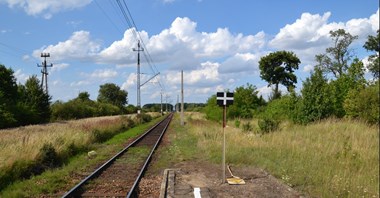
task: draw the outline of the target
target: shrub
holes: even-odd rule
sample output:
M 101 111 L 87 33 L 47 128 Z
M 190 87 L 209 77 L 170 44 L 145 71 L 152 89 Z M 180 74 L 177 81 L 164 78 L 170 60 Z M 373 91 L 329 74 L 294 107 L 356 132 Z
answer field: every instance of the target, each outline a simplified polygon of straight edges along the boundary
M 315 121 L 321 120 L 327 118 L 333 114 L 334 104 L 332 100 L 331 86 L 328 86 L 328 81 L 323 75 L 322 70 L 316 69 L 312 75 L 303 82 L 303 87 L 301 91 L 302 97 L 301 101 L 299 108 L 299 115 L 295 121 L 300 123 L 305 124 Z
M 253 127 L 251 123 L 249 122 L 247 122 L 243 124 L 242 127 L 242 131 L 245 132 L 249 132 L 253 130 Z
M 260 119 L 258 123 L 260 131 L 263 134 L 267 133 L 277 130 L 279 127 L 279 123 L 281 123 L 277 120 L 268 118 L 265 118 L 261 120 Z
M 94 130 L 93 130 L 91 134 L 92 135 L 92 139 L 91 137 L 93 143 L 99 143 L 104 142 L 109 139 L 114 135 L 112 132 L 107 130 L 101 131 L 97 129 L 96 129 Z
M 236 119 L 235 122 L 235 127 L 238 128 L 239 128 L 241 123 L 239 119 Z
M 41 169 L 43 170 L 57 167 L 61 165 L 61 161 L 54 147 L 51 143 L 45 143 L 42 148 L 41 148 L 39 153 L 37 156 L 36 160 L 37 164 L 39 164 Z
M 264 113 L 260 113 L 259 117 L 264 118 L 272 118 L 278 120 L 282 120 L 286 119 L 290 120 L 294 120 L 297 114 L 297 106 L 299 105 L 300 97 L 298 96 L 293 92 L 293 93 L 280 97 L 282 98 L 271 100 L 273 101 L 269 102 L 265 109 Z
M 152 118 L 149 114 L 141 113 L 142 114 L 137 114 L 135 118 L 137 123 L 144 123 L 149 122 L 153 119 Z
M 121 119 L 123 120 L 122 125 L 122 130 L 126 130 L 134 127 L 136 124 L 131 118 L 124 116 L 123 115 Z
M 206 119 L 214 121 L 216 121 L 220 122 L 222 120 L 223 110 L 223 109 L 218 106 L 217 103 L 216 95 L 214 95 L 208 99 L 207 102 L 206 107 L 203 109 L 206 116 Z
M 347 97 L 344 102 L 344 106 L 346 113 L 347 117 L 356 118 L 362 119 L 372 124 L 380 123 L 379 100 L 379 81 L 375 84 L 361 89 L 356 90 L 354 89 L 349 92 Z

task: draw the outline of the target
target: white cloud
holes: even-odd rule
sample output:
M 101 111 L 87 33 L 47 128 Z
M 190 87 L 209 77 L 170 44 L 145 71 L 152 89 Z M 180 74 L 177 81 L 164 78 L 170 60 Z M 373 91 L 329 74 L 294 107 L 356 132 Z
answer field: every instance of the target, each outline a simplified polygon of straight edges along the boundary
M 270 46 L 274 47 L 278 49 L 286 49 L 297 50 L 313 47 L 320 45 L 325 45 L 328 41 L 328 33 L 330 30 L 324 32 L 324 28 L 327 24 L 328 19 L 332 13 L 328 12 L 321 16 L 318 14 L 313 15 L 309 13 L 303 13 L 300 19 L 298 19 L 292 24 L 288 24 L 284 27 L 280 29 L 280 32 L 276 35 L 274 39 L 270 41 Z
M 80 80 L 82 81 L 73 82 L 69 85 L 72 87 L 77 87 L 89 85 L 92 83 L 86 80 Z
M 127 80 L 122 84 L 121 89 L 124 90 L 129 90 L 131 87 L 136 85 L 137 76 L 136 73 L 131 73 L 127 78 Z
M 14 75 L 19 83 L 24 84 L 29 77 L 29 75 L 24 73 L 22 70 L 23 69 L 18 69 L 14 74 Z
M 314 70 L 314 66 L 309 64 L 307 66 L 306 64 L 303 68 L 303 71 L 306 72 L 310 73 L 310 72 Z
M 51 68 L 51 72 L 61 71 L 62 70 L 70 66 L 69 65 L 68 63 L 56 63 L 58 64 L 53 64 L 53 67 Z
M 91 3 L 93 1 L 91 0 L 0 0 L 0 3 L 7 3 L 10 8 L 17 7 L 23 8 L 25 12 L 29 15 L 37 16 L 38 15 L 43 15 L 43 17 L 47 19 L 51 18 L 53 14 L 66 10 L 70 10 L 83 7 Z
M 184 84 L 193 85 L 197 84 L 199 86 L 203 86 L 207 85 L 214 84 L 220 81 L 218 69 L 220 65 L 218 64 L 220 63 L 204 62 L 206 63 L 202 63 L 200 68 L 186 72 L 185 70 L 184 75 Z M 180 84 L 181 82 L 181 77 L 179 72 L 169 72 L 166 77 L 167 82 L 172 85 L 176 84 Z
M 232 55 L 259 52 L 265 45 L 265 32 L 260 32 L 255 35 L 232 34 L 227 28 L 219 28 L 214 32 L 198 32 L 196 29 L 197 24 L 188 18 L 178 18 L 173 21 L 170 28 L 165 29 L 158 34 L 150 37 L 147 32 L 143 31 L 138 32 L 149 51 L 150 55 L 156 63 L 163 63 L 168 64 L 171 69 L 179 69 L 177 68 L 192 69 L 196 68 L 203 62 L 215 59 L 224 58 Z M 34 51 L 33 55 L 38 58 L 41 52 L 50 52 L 52 61 L 65 60 L 93 61 L 98 63 L 107 64 L 115 64 L 119 66 L 132 65 L 136 65 L 137 53 L 131 49 L 136 47 L 137 41 L 135 37 L 136 33 L 134 29 L 129 29 L 125 31 L 122 39 L 115 41 L 106 48 L 102 48 L 100 41 L 91 39 L 90 32 L 82 31 L 75 32 L 66 40 L 53 45 L 46 46 Z M 141 54 L 141 64 L 146 64 L 145 55 Z
M 165 4 L 168 3 L 172 3 L 176 1 L 174 0 L 163 0 L 161 1 Z
M 262 86 L 264 87 L 261 87 L 257 89 L 258 91 L 258 95 L 264 96 L 262 97 L 264 98 L 268 98 L 268 97 L 272 92 L 272 88 L 267 86 Z
M 340 28 L 347 28 L 351 31 L 356 31 L 364 35 L 378 28 L 378 23 L 379 10 L 368 18 L 354 19 L 344 22 L 328 22 L 331 13 L 327 12 L 322 15 L 305 13 L 296 21 L 283 27 L 268 45 L 268 37 L 263 31 L 250 35 L 230 32 L 229 28 L 220 28 L 210 32 L 201 32 L 197 30 L 197 23 L 187 18 L 176 18 L 169 27 L 154 35 L 150 35 L 144 31 L 139 32 L 155 63 L 162 67 L 160 78 L 170 92 L 171 96 L 175 98 L 179 92 L 180 82 L 180 70 L 184 69 L 185 93 L 188 97 L 197 96 L 207 98 L 217 91 L 232 90 L 236 87 L 246 83 L 247 77 L 255 76 L 255 80 L 258 79 L 258 63 L 261 57 L 274 50 L 290 50 L 295 52 L 302 62 L 300 66 L 304 72 L 310 72 L 313 68 L 315 55 L 323 52 L 331 43 L 328 31 Z M 136 71 L 129 68 L 119 68 L 123 66 L 136 67 L 137 53 L 132 50 L 137 44 L 133 29 L 127 29 L 120 38 L 107 46 L 103 46 L 101 42 L 92 38 L 89 32 L 85 31 L 74 32 L 67 40 L 34 51 L 33 55 L 39 58 L 41 52 L 48 52 L 52 55 L 51 62 L 65 60 L 69 61 L 78 60 L 110 65 L 116 65 L 116 69 L 129 71 Z M 123 75 L 123 82 L 121 88 L 131 93 L 130 97 L 135 98 L 134 94 L 136 90 L 136 74 L 126 72 L 120 75 L 112 69 L 100 69 L 87 73 L 83 73 L 78 81 L 71 83 L 75 88 L 92 84 L 101 79 L 119 78 Z M 156 91 L 157 86 L 151 86 L 145 85 L 141 94 L 147 94 L 146 98 L 153 98 L 161 95 Z M 259 89 L 260 93 L 266 98 L 271 92 L 271 88 L 266 86 Z M 142 68 L 148 69 L 144 54 L 141 58 Z M 150 76 L 141 75 L 141 82 L 145 82 Z
M 101 45 L 99 41 L 95 41 L 91 40 L 90 33 L 86 31 L 78 31 L 73 33 L 71 37 L 67 40 L 59 43 L 55 45 L 50 45 L 46 47 L 42 47 L 41 49 L 35 50 L 33 52 L 33 57 L 40 57 L 40 52 L 45 52 L 50 53 L 52 61 L 67 60 L 74 59 L 84 61 L 89 61 L 96 57 L 100 50 Z
M 227 59 L 227 60 L 222 63 L 220 67 L 220 72 L 223 73 L 238 73 L 242 72 L 249 73 L 253 74 L 258 71 L 258 63 L 261 57 L 261 56 L 257 54 L 248 53 L 240 54 L 242 53 L 238 53 L 233 56 L 228 58 Z
M 122 39 L 114 42 L 107 48 L 102 50 L 99 54 L 98 59 L 97 61 L 101 63 L 123 64 L 131 64 L 136 62 L 137 58 L 137 53 L 132 50 L 137 47 L 137 42 L 134 36 L 134 29 L 129 29 L 127 30 L 126 30 Z M 148 40 L 148 34 L 143 31 L 139 33 L 141 36 L 143 41 Z
M 118 76 L 118 74 L 115 70 L 107 69 L 99 69 L 95 70 L 92 74 L 91 72 L 90 77 L 95 78 L 105 79 L 112 78 Z
M 265 46 L 265 32 L 260 32 L 255 35 L 251 35 L 245 36 L 241 33 L 234 35 L 226 28 L 219 28 L 214 32 L 198 32 L 196 29 L 197 24 L 186 17 L 182 18 L 178 17 L 172 22 L 171 27 L 160 32 L 159 34 L 149 37 L 148 33 L 144 31 L 139 32 L 153 59 L 159 63 L 166 63 L 170 64 L 171 68 L 196 68 L 204 60 L 208 60 L 232 55 L 238 53 L 246 53 L 252 51 L 257 51 Z M 102 63 L 133 64 L 136 62 L 136 52 L 132 52 L 132 47 L 136 46 L 136 40 L 133 33 L 134 29 L 129 29 L 124 33 L 124 37 L 120 40 L 115 42 L 100 52 L 98 61 Z
M 2 29 L 1 31 L 0 29 L 0 33 L 2 33 L 3 34 L 12 32 L 12 30 L 10 29 Z
M 278 34 L 269 42 L 269 46 L 278 50 L 283 50 L 294 51 L 301 60 L 302 63 L 306 65 L 304 69 L 309 70 L 315 63 L 315 55 L 317 54 L 324 53 L 326 48 L 331 46 L 332 42 L 329 31 L 340 29 L 344 29 L 352 35 L 358 35 L 359 39 L 353 43 L 362 47 L 368 35 L 373 35 L 379 27 L 379 9 L 376 13 L 367 18 L 352 19 L 346 22 L 330 22 L 328 21 L 332 13 L 327 12 L 322 15 L 317 14 L 303 13 L 300 18 L 291 24 L 287 24 L 285 27 L 281 28 Z

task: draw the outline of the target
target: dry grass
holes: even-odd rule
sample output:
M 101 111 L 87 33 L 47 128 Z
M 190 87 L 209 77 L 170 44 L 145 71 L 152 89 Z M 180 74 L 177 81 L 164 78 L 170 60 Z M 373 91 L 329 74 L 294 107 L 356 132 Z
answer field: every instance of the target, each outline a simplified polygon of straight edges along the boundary
M 304 126 L 295 125 L 288 123 L 283 123 L 280 130 L 266 135 L 259 135 L 252 132 L 244 133 L 241 129 L 233 127 L 233 122 L 229 122 L 229 127 L 225 128 L 227 141 L 227 152 L 226 157 L 227 163 L 259 166 L 266 169 L 289 185 L 312 196 L 323 197 L 379 197 L 379 133 L 378 126 L 370 126 L 361 122 L 349 120 L 339 120 L 332 119 Z M 219 162 L 221 158 L 222 132 L 221 124 L 214 123 L 204 120 L 201 114 L 192 114 L 189 121 L 191 132 L 198 140 L 197 146 L 207 157 L 215 162 Z M 252 126 L 257 127 L 257 122 L 252 121 Z
M 99 130 L 113 128 L 111 127 L 119 126 L 122 121 L 121 116 L 109 116 L 105 117 L 91 118 L 63 122 L 40 125 L 34 125 L 9 129 L 0 130 L 0 169 L 6 166 L 11 166 L 16 160 L 34 160 L 41 147 L 46 143 L 52 143 L 55 149 L 59 152 L 70 144 L 79 145 L 84 145 L 89 143 L 91 136 L 91 132 L 95 129 Z

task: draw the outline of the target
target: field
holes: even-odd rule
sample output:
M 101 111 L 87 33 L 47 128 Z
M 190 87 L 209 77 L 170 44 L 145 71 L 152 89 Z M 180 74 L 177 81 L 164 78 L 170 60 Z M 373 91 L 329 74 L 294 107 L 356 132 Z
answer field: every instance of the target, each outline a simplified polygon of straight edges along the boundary
M 278 131 L 263 135 L 257 133 L 257 120 L 240 120 L 241 124 L 240 128 L 236 127 L 235 120 L 230 120 L 225 130 L 227 141 L 226 159 L 228 164 L 238 167 L 255 167 L 262 168 L 299 192 L 311 197 L 379 197 L 379 132 L 377 126 L 372 126 L 358 121 L 330 119 L 304 126 L 283 122 Z M 104 142 L 93 144 L 94 131 L 108 131 L 115 127 L 120 127 L 122 117 L 104 117 L 106 118 L 87 119 L 54 124 L 30 126 L 0 131 L 0 170 L 17 161 L 26 161 L 35 159 L 46 142 L 50 142 L 60 154 L 71 144 L 75 144 L 78 148 L 82 145 L 91 144 L 90 148 L 98 151 L 97 161 L 105 160 L 107 155 L 122 147 L 122 142 L 136 132 L 123 132 Z M 166 146 L 159 149 L 159 155 L 153 167 L 159 176 L 161 170 L 169 167 L 173 164 L 188 161 L 215 164 L 220 164 L 221 160 L 222 131 L 221 124 L 206 120 L 202 113 L 186 113 L 186 126 L 181 128 L 178 124 L 178 114 L 172 124 Z M 72 181 L 68 184 L 65 178 L 78 171 L 78 167 L 86 167 L 93 166 L 98 162 L 87 159 L 86 152 L 69 160 L 64 167 L 44 173 L 40 176 L 12 184 L 0 194 L 17 196 L 23 193 L 32 194 L 37 196 L 43 194 L 52 195 L 64 191 L 77 181 Z M 244 131 L 241 126 L 249 122 L 252 127 L 252 131 Z M 46 185 L 37 185 L 41 183 L 46 183 Z
M 45 143 L 51 143 L 58 152 L 60 152 L 71 144 L 78 145 L 88 145 L 91 141 L 92 132 L 95 130 L 106 130 L 104 129 L 113 130 L 109 127 L 120 127 L 121 116 L 113 116 L 109 117 L 91 118 L 64 122 L 41 125 L 34 125 L 9 129 L 0 130 L 0 162 L 0 169 L 6 166 L 12 165 L 15 161 L 22 160 L 34 160 Z
M 288 123 L 282 123 L 279 131 L 273 132 L 269 134 L 261 135 L 255 133 L 257 125 L 257 121 L 250 121 L 254 130 L 244 133 L 242 129 L 235 127 L 235 121 L 229 122 L 226 131 L 227 146 L 226 157 L 227 164 L 231 164 L 235 166 L 247 166 L 263 168 L 276 177 L 303 194 L 314 197 L 379 197 L 379 134 L 378 127 L 351 120 L 338 120 L 331 119 L 305 126 L 295 125 Z M 221 164 L 222 131 L 221 124 L 216 123 L 205 120 L 203 114 L 192 113 L 187 115 L 187 128 L 177 128 L 178 132 L 171 139 L 171 146 L 162 152 L 162 164 L 157 166 L 166 166 L 164 161 L 170 158 L 177 162 L 193 160 L 208 161 L 214 164 Z M 242 124 L 249 120 L 241 120 Z
M 113 141 L 111 138 L 136 126 L 142 122 L 146 122 L 149 116 L 139 116 L 130 115 L 126 116 L 115 116 L 92 118 L 39 125 L 34 125 L 9 129 L 0 130 L 0 192 L 9 185 L 16 182 L 27 179 L 40 174 L 46 171 L 67 165 L 72 159 L 79 154 L 87 154 L 87 152 L 98 148 L 108 140 Z M 131 132 L 123 136 L 122 142 L 142 132 L 141 131 Z M 119 139 L 116 143 L 121 144 Z

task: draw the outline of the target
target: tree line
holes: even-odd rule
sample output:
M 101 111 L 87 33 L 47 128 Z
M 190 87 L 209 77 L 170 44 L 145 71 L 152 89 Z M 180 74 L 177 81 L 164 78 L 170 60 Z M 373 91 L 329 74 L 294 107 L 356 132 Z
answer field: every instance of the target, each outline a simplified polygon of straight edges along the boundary
M 368 80 L 365 77 L 365 68 L 363 62 L 354 56 L 354 51 L 349 47 L 358 36 L 354 36 L 342 29 L 339 29 L 334 31 L 330 31 L 330 36 L 333 42 L 333 46 L 327 48 L 324 53 L 315 55 L 315 59 L 317 63 L 310 75 L 306 80 L 302 82 L 302 88 L 299 94 L 294 91 L 297 78 L 294 72 L 298 67 L 301 62 L 293 52 L 285 51 L 279 51 L 271 53 L 261 58 L 259 62 L 260 73 L 260 77 L 264 80 L 268 82 L 268 86 L 274 86 L 267 102 L 263 98 L 258 96 L 258 91 L 256 86 L 249 84 L 245 86 L 237 87 L 234 91 L 234 104 L 229 107 L 227 116 L 231 118 L 251 118 L 255 116 L 271 124 L 276 123 L 285 119 L 298 123 L 304 124 L 332 117 L 340 118 L 347 117 L 360 119 L 373 124 L 378 124 L 380 120 L 379 115 L 379 60 L 380 42 L 379 29 L 376 36 L 369 35 L 363 47 L 368 51 L 374 53 L 368 57 L 369 63 L 367 67 L 368 71 L 372 74 L 373 78 Z M 210 97 L 204 110 L 207 118 L 214 120 L 221 120 L 222 110 L 216 104 L 216 95 Z M 288 92 L 284 95 L 279 89 L 279 85 L 285 86 Z
M 0 128 L 6 128 L 34 124 L 46 123 L 52 121 L 84 118 L 89 117 L 124 114 L 137 112 L 137 108 L 132 105 L 126 106 L 128 93 L 113 83 L 107 83 L 100 86 L 97 101 L 91 100 L 88 92 L 82 92 L 75 98 L 66 102 L 58 101 L 51 103 L 51 96 L 46 93 L 42 88 L 40 80 L 34 75 L 28 78 L 24 84 L 17 84 L 17 82 L 12 69 L 0 64 Z

